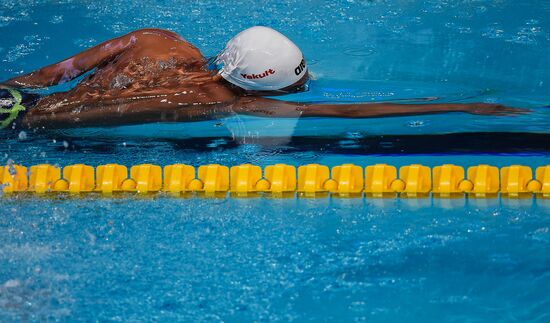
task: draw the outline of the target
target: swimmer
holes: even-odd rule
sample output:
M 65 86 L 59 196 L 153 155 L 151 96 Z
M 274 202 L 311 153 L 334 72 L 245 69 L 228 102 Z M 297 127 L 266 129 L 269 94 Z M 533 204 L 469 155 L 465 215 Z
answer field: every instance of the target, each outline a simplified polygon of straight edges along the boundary
M 458 112 L 483 115 L 504 115 L 521 113 L 526 110 L 511 108 L 496 104 L 479 103 L 465 104 L 446 103 L 436 104 L 404 104 L 384 103 L 324 104 L 293 102 L 263 97 L 305 91 L 309 77 L 308 66 L 299 48 L 285 36 L 270 28 L 257 26 L 244 30 L 229 41 L 223 51 L 213 60 L 206 59 L 199 50 L 174 32 L 157 29 L 142 29 L 97 45 L 60 62 L 39 69 L 30 73 L 12 78 L 0 84 L 0 127 L 45 128 L 64 128 L 94 126 L 110 126 L 160 122 L 200 121 L 240 114 L 267 117 L 293 118 L 308 117 L 367 118 Z M 72 89 L 40 97 L 22 90 L 50 87 L 70 81 L 85 75 Z

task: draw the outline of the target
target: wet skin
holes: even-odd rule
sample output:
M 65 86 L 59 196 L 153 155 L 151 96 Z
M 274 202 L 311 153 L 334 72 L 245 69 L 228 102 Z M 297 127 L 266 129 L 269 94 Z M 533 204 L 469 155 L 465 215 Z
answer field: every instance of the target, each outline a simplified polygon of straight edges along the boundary
M 258 93 L 246 92 L 232 86 L 215 73 L 206 69 L 206 59 L 198 49 L 173 32 L 157 29 L 142 29 L 102 43 L 56 64 L 50 65 L 30 73 L 9 79 L 1 84 L 19 88 L 41 88 L 64 83 L 93 70 L 73 88 L 66 92 L 59 92 L 44 97 L 21 119 L 24 127 L 62 128 L 84 126 L 103 126 L 161 122 L 196 121 L 213 119 L 236 114 L 242 114 L 266 117 L 319 117 L 364 118 L 458 112 L 485 115 L 504 115 L 522 113 L 527 111 L 494 104 L 477 103 L 469 104 L 397 104 L 388 103 L 344 104 L 312 104 L 262 98 L 261 95 L 281 94 L 264 92 Z M 286 90 L 292 91 L 301 87 L 308 77 L 306 77 Z

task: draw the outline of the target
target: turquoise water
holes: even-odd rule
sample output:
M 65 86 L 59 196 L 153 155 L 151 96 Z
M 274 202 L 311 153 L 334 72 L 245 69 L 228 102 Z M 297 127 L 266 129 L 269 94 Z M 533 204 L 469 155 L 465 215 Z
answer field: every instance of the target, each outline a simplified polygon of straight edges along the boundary
M 550 317 L 550 201 L 541 199 L 265 199 L 228 199 L 170 198 L 164 196 L 100 198 L 96 196 L 71 198 L 3 197 L 0 201 L 0 321 L 175 321 L 528 321 L 547 322 Z M 37 130 L 0 132 L 0 163 L 36 164 L 45 162 L 60 165 L 84 162 L 93 166 L 113 162 L 129 166 L 140 163 L 200 165 L 210 163 L 233 165 L 249 162 L 263 166 L 279 162 L 297 165 L 314 162 L 331 166 L 351 162 L 362 166 L 382 162 L 400 166 L 415 162 L 431 166 L 451 162 L 464 166 L 487 163 L 499 166 L 522 164 L 535 167 L 549 164 L 550 42 L 549 1 L 480 1 L 295 1 L 283 2 L 227 1 L 194 1 L 186 4 L 176 1 L 112 1 L 105 3 L 74 1 L 7 1 L 0 2 L 0 80 L 60 60 L 96 43 L 141 27 L 171 28 L 199 47 L 206 56 L 215 55 L 233 34 L 251 25 L 264 24 L 284 32 L 302 48 L 315 77 L 309 92 L 292 95 L 287 99 L 324 102 L 416 101 L 495 102 L 533 110 L 527 115 L 494 118 L 461 114 L 360 120 L 313 119 L 289 120 L 240 117 L 190 124 L 159 124 L 46 132 Z M 42 91 L 64 90 L 73 83 Z

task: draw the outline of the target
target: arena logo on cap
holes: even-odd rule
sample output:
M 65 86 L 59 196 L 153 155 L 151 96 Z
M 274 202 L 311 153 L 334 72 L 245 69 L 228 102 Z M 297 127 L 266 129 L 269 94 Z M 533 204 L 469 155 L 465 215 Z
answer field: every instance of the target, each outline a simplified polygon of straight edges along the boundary
M 241 73 L 241 75 L 243 78 L 250 79 L 259 79 L 264 78 L 270 75 L 275 74 L 275 70 L 271 69 L 269 69 L 260 74 L 247 74 Z
M 305 69 L 306 68 L 306 64 L 304 59 L 302 59 L 300 63 L 295 69 L 295 73 L 296 75 L 300 75 Z

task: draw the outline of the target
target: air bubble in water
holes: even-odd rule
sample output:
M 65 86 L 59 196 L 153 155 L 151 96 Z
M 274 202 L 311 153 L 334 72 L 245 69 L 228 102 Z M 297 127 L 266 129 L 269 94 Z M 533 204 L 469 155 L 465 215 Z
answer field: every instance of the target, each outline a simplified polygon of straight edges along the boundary
M 20 281 L 16 279 L 11 279 L 9 280 L 8 280 L 2 285 L 6 288 L 11 288 L 18 287 L 20 285 Z
M 55 24 L 59 24 L 63 22 L 64 20 L 62 15 L 56 15 L 54 16 L 50 19 L 50 23 Z
M 413 120 L 415 121 L 410 121 L 408 124 L 409 127 L 423 127 L 425 124 L 425 122 L 421 120 Z

